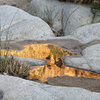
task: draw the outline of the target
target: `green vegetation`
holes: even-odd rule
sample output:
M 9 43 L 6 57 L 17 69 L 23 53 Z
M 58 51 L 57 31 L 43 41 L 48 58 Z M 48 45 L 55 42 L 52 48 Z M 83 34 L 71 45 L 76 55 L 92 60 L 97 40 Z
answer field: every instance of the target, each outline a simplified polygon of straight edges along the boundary
M 67 54 L 59 48 L 55 46 L 51 45 L 47 46 L 50 48 L 51 52 L 51 54 L 55 57 L 53 58 L 59 57 L 57 58 L 61 58 Z
M 46 5 L 46 8 L 43 13 L 43 17 L 41 17 L 48 25 L 52 27 L 54 23 L 54 19 L 55 19 L 58 13 L 55 14 L 54 11 L 54 9 L 49 9 Z
M 91 8 L 94 14 L 95 14 L 97 10 L 100 10 L 100 3 L 92 3 L 91 6 Z
M 94 15 L 93 17 L 92 24 L 94 22 L 94 18 L 97 16 L 100 17 L 100 2 L 93 2 L 92 4 L 91 2 L 90 8 L 91 6 L 91 10 Z M 100 20 L 98 21 L 99 23 L 100 21 Z
M 1 25 L 0 27 L 0 74 L 4 74 L 5 72 L 5 74 L 15 76 L 24 78 L 28 76 L 29 70 L 30 68 L 28 64 L 22 63 L 18 61 L 12 57 L 10 57 L 8 56 L 9 50 L 9 39 L 8 38 L 10 26 L 8 29 L 7 35 L 6 36 L 4 48 L 5 48 L 7 52 L 6 51 L 5 56 L 2 56 L 1 52 L 2 46 L 2 38 L 1 40 L 2 36 L 1 38 L 2 34 Z M 14 16 L 10 24 L 11 27 L 11 24 L 15 16 Z

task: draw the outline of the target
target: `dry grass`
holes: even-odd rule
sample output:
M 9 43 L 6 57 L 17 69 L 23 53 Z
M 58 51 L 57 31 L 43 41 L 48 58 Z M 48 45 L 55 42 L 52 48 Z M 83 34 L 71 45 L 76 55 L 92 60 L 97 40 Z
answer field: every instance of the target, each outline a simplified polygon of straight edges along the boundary
M 0 67 L 0 73 L 2 74 L 6 73 L 6 74 L 18 77 L 25 78 L 28 76 L 29 70 L 30 68 L 28 64 L 24 63 L 22 63 L 13 58 L 14 57 L 7 58 L 6 62 L 5 59 L 5 57 L 1 59 L 0 64 L 1 62 Z

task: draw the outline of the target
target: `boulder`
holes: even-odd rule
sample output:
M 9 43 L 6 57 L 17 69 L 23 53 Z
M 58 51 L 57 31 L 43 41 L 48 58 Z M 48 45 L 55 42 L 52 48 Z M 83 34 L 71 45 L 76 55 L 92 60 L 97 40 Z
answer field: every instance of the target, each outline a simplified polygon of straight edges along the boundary
M 86 43 L 84 44 L 95 41 L 99 41 L 100 43 L 100 23 L 95 23 L 97 24 L 94 24 L 83 26 L 77 29 L 73 32 L 70 34 L 80 40 L 81 43 Z
M 65 56 L 63 59 L 65 67 L 66 66 L 68 66 L 74 68 L 86 70 L 91 70 L 91 66 L 90 68 L 88 64 L 87 63 L 87 62 L 83 56 L 79 55 L 74 55 L 76 56 Z
M 62 26 L 61 25 L 61 17 L 62 15 L 61 14 L 63 7 L 66 3 L 61 3 L 57 0 L 51 0 L 53 1 L 49 0 L 41 0 L 43 1 L 39 0 L 32 0 L 30 4 L 29 12 L 30 14 L 38 16 L 44 19 L 48 19 L 48 15 L 46 15 L 46 12 L 49 13 L 50 20 L 51 18 L 53 22 L 53 25 L 54 29 L 58 30 L 57 31 L 61 30 Z
M 47 63 L 47 61 L 45 60 L 39 59 L 29 58 L 25 57 L 21 57 L 13 56 L 13 58 L 19 61 L 19 62 L 23 64 L 24 63 L 28 64 L 30 67 L 31 68 L 33 68 L 37 66 L 46 65 Z M 10 58 L 12 58 L 12 56 L 7 56 Z M 0 56 L 3 58 L 4 58 L 4 56 Z
M 30 44 L 37 44 L 44 43 L 48 43 L 59 46 L 60 47 L 67 49 L 71 49 L 75 50 L 79 53 L 81 50 L 80 45 L 84 45 L 81 43 L 80 42 L 77 38 L 76 38 L 72 36 L 66 36 L 62 37 L 52 37 L 42 38 L 39 40 L 33 39 L 35 40 L 30 40 L 18 41 L 12 40 L 14 41 L 10 41 L 8 46 L 9 48 L 9 49 L 13 50 L 11 49 L 16 50 L 20 50 L 24 49 L 24 46 Z M 3 41 L 2 42 L 2 49 L 5 49 L 5 43 L 7 42 Z
M 76 29 L 81 26 L 84 25 L 90 24 L 92 20 L 93 15 L 89 7 L 85 6 L 83 6 L 79 5 L 66 2 L 60 2 L 57 0 L 32 0 L 30 6 L 29 12 L 34 15 L 44 18 L 47 18 L 47 16 L 43 16 L 47 13 L 45 11 L 49 12 L 50 14 L 49 18 L 50 16 L 53 20 L 53 28 L 57 30 L 58 31 L 62 29 L 63 29 L 64 33 L 64 35 L 68 35 Z
M 95 44 L 97 45 L 88 46 L 90 47 L 85 48 L 82 52 L 83 57 L 85 58 L 88 64 L 91 68 L 91 69 L 96 71 L 96 72 L 100 73 L 100 44 Z
M 100 44 L 95 44 L 97 45 L 94 45 L 87 47 L 86 48 L 82 50 L 81 54 L 83 55 L 81 56 L 74 56 L 68 57 L 66 56 L 62 59 L 64 59 L 64 65 L 67 66 L 74 68 L 79 69 L 85 70 L 93 72 L 100 74 Z
M 2 40 L 5 40 L 7 35 L 8 35 L 8 39 L 13 40 L 35 40 L 33 39 L 37 40 L 42 38 L 53 37 L 54 37 L 54 35 L 49 26 L 41 19 L 37 17 L 33 16 L 32 16 L 29 14 L 18 8 L 6 5 L 6 6 L 5 5 L 1 6 L 0 7 L 0 11 L 1 21 L 2 37 L 1 36 Z
M 72 87 L 68 87 L 54 86 L 42 84 L 31 81 L 25 80 L 20 78 L 4 75 L 0 75 L 0 89 L 3 93 L 3 99 L 1 100 L 7 100 L 5 99 L 10 100 L 67 100 L 65 99 L 70 100 L 81 100 L 79 99 L 84 100 L 99 100 L 100 98 L 100 93 L 92 92 L 88 91 L 84 89 Z
M 0 0 L 0 5 L 8 5 L 17 7 L 22 9 L 26 11 L 28 11 L 29 7 L 29 2 L 26 0 Z
M 71 5 L 68 7 L 67 5 L 64 9 L 64 22 L 63 20 L 64 24 L 63 31 L 64 31 L 64 35 L 68 35 L 75 31 L 76 29 L 82 26 L 87 25 L 91 23 L 93 18 L 93 15 L 90 8 L 88 6 L 76 5 Z

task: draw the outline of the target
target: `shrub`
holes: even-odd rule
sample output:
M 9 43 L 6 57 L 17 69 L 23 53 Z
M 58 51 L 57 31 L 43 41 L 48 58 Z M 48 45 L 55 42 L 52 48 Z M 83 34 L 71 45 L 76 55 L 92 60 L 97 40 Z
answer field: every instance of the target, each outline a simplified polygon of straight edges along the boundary
M 5 73 L 9 75 L 20 77 L 24 78 L 28 76 L 29 70 L 30 68 L 28 64 L 19 62 L 18 60 L 14 59 L 14 57 L 13 56 L 6 59 L 6 63 L 5 60 L 5 55 L 2 59 L 1 57 L 0 71 L 1 74 L 4 74 Z

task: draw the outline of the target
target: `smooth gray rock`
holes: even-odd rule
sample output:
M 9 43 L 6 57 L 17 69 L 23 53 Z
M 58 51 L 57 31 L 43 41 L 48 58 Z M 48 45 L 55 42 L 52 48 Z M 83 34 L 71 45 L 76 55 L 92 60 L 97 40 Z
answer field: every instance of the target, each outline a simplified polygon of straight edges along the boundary
M 57 0 L 41 0 L 43 1 L 39 0 L 32 0 L 30 4 L 30 6 L 29 13 L 33 15 L 35 15 L 42 18 L 46 18 L 48 17 L 44 15 L 46 14 L 45 11 L 47 11 L 48 8 L 49 13 L 51 13 L 49 17 L 53 19 L 53 25 L 54 29 L 58 30 L 57 31 L 61 29 L 62 28 L 61 23 L 61 15 L 62 17 L 61 13 L 64 5 L 66 5 L 66 3 L 61 3 Z
M 9 49 L 18 50 L 24 49 L 24 45 L 31 44 L 35 44 L 48 43 L 59 46 L 60 47 L 67 49 L 80 49 L 79 51 L 81 51 L 80 44 L 81 45 L 83 44 L 81 43 L 80 42 L 77 38 L 75 38 L 72 36 L 65 36 L 63 37 L 53 37 L 43 38 L 39 40 L 31 40 L 17 41 L 13 40 L 15 41 L 10 41 L 9 46 L 8 44 Z M 3 41 L 2 44 L 2 49 L 6 48 L 5 47 L 5 41 Z
M 64 60 L 64 65 L 67 66 L 75 68 L 89 71 L 94 72 L 100 74 L 100 44 L 95 44 L 97 45 L 94 45 L 87 47 L 83 50 L 82 50 L 81 54 L 83 55 L 81 56 L 75 56 L 67 57 L 67 56 L 63 58 Z
M 89 91 L 81 88 L 69 87 L 54 86 L 42 84 L 31 81 L 25 80 L 20 78 L 9 76 L 0 75 L 0 90 L 1 88 L 4 93 L 4 97 L 3 100 L 67 100 L 65 99 L 70 100 L 81 100 L 79 99 L 84 100 L 99 100 L 100 98 L 100 93 L 92 92 Z
M 4 93 L 2 92 L 4 91 L 0 90 L 0 100 L 4 99 L 3 98 Z
M 29 2 L 26 0 L 0 0 L 0 5 L 8 5 L 17 7 L 22 9 L 26 11 L 28 11 L 29 7 Z
M 44 60 L 40 59 L 36 59 L 23 57 L 15 57 L 14 55 L 14 58 L 21 62 L 23 62 L 27 63 L 32 67 L 33 66 L 37 66 L 46 65 L 48 63 Z
M 67 66 L 80 69 L 87 70 L 91 70 L 91 66 L 90 68 L 89 65 L 88 65 L 86 60 L 85 60 L 83 56 L 79 55 L 74 55 L 76 56 L 66 56 L 63 58 L 64 62 L 64 65 Z
M 64 24 L 64 28 L 63 26 L 64 30 L 63 28 L 64 32 L 64 35 L 68 35 L 75 31 L 76 29 L 82 26 L 84 26 L 90 24 L 92 21 L 93 15 L 90 8 L 88 6 L 76 5 L 70 5 L 69 8 L 66 4 L 66 7 L 64 9 L 64 22 L 63 20 Z
M 47 61 L 45 60 L 39 59 L 29 58 L 25 57 L 21 57 L 13 56 L 13 58 L 17 60 L 21 63 L 25 63 L 29 65 L 31 69 L 42 65 L 46 65 L 47 63 Z M 12 58 L 12 56 L 7 56 L 10 58 Z M 0 56 L 3 58 L 4 58 L 4 56 Z
M 32 16 L 24 11 L 15 7 L 4 5 L 2 6 L 0 6 L 0 11 L 1 23 L 1 27 L 2 35 L 1 37 L 2 41 L 5 40 L 7 35 L 8 35 L 8 39 L 11 40 L 31 40 L 29 39 L 34 40 L 34 39 L 37 40 L 42 38 L 53 37 L 54 37 L 54 35 L 49 26 L 41 19 L 37 17 L 33 16 Z
M 57 0 L 32 0 L 30 6 L 29 12 L 34 15 L 44 18 L 45 16 L 44 17 L 45 13 L 45 9 L 46 10 L 48 9 L 51 13 L 50 17 L 54 18 L 53 19 L 53 25 L 54 29 L 58 30 L 57 31 L 63 28 L 64 34 L 64 35 L 68 35 L 72 32 L 79 27 L 83 26 L 81 25 L 86 25 L 91 23 L 92 21 L 93 14 L 92 13 L 90 8 L 86 6 L 79 5 L 66 2 L 60 2 Z M 75 10 L 76 9 L 78 10 Z
M 84 44 L 95 41 L 99 41 L 100 43 L 100 23 L 96 23 L 96 24 L 87 25 L 79 28 L 77 29 L 73 32 L 70 34 L 72 35 L 78 39 L 79 39 L 81 43 L 86 43 Z
M 91 68 L 91 69 L 96 71 L 96 72 L 100 73 L 100 44 L 95 44 L 97 45 L 88 46 L 90 47 L 85 48 L 82 52 L 83 57 L 85 58 L 88 64 Z

